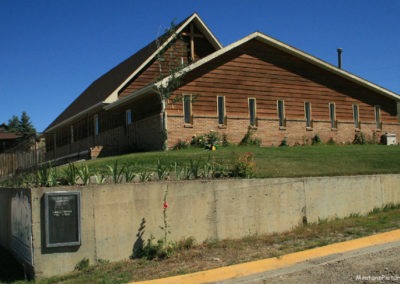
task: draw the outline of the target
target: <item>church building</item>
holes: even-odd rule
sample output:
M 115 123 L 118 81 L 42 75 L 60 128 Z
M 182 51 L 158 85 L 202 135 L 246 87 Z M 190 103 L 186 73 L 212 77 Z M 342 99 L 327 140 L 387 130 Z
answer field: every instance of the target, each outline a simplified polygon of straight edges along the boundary
M 225 135 L 230 143 L 238 143 L 249 130 L 254 136 L 262 140 L 262 146 L 278 146 L 284 138 L 290 146 L 308 144 L 317 133 L 323 142 L 333 139 L 337 143 L 351 143 L 357 133 L 363 133 L 368 140 L 379 140 L 384 133 L 400 134 L 400 98 L 397 94 L 259 32 L 253 33 L 225 47 L 218 40 L 198 15 L 194 14 L 183 21 L 96 80 L 45 129 L 47 160 L 56 160 L 139 151 L 159 150 L 172 147 L 180 141 L 190 141 L 193 136 L 215 131 Z

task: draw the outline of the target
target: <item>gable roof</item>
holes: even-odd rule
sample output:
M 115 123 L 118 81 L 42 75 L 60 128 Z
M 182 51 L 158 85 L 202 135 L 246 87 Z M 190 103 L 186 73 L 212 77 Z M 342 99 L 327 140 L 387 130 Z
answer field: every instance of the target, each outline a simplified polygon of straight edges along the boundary
M 296 57 L 319 67 L 369 89 L 377 93 L 394 100 L 400 103 L 400 96 L 393 92 L 344 70 L 293 47 L 259 32 L 255 32 L 219 50 L 203 58 L 181 70 L 181 74 L 194 70 L 212 60 L 217 58 L 238 47 L 252 40 L 256 40 L 279 49 Z M 155 83 L 155 87 L 161 84 L 165 84 L 169 81 L 171 76 L 169 76 L 160 81 Z
M 106 73 L 96 80 L 77 98 L 48 126 L 44 132 L 50 131 L 56 127 L 71 121 L 75 118 L 89 111 L 106 104 L 114 102 L 118 100 L 118 91 L 153 60 L 159 52 L 173 40 L 173 35 L 168 37 L 168 31 L 147 45 L 130 57 Z M 177 25 L 175 34 L 179 34 L 189 23 L 193 22 L 204 34 L 207 39 L 213 46 L 217 50 L 222 48 L 221 44 L 212 33 L 198 15 L 194 13 Z

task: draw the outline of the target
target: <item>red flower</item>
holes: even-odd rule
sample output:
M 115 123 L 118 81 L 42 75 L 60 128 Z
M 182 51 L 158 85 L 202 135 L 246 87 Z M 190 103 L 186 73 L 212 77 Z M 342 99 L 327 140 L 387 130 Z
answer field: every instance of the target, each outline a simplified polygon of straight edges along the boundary
M 169 207 L 167 202 L 165 201 L 163 205 L 163 208 L 166 209 Z

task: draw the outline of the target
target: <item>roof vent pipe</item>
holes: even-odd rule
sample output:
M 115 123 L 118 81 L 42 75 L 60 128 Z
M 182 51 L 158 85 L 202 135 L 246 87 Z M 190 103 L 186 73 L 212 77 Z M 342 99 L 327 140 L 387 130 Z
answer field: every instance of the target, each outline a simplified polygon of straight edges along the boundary
M 337 50 L 338 56 L 338 68 L 341 69 L 342 69 L 342 53 L 343 49 L 342 48 L 338 48 Z

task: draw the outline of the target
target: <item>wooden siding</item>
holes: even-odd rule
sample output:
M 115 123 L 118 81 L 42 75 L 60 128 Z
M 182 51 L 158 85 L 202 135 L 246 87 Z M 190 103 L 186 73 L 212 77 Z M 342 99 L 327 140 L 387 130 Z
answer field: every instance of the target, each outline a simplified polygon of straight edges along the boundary
M 184 64 L 188 64 L 190 61 L 190 47 L 189 38 L 186 36 L 180 36 L 178 40 L 174 44 L 167 48 L 163 55 L 164 60 L 161 65 L 161 73 L 160 70 L 160 65 L 158 60 L 154 60 L 129 82 L 119 93 L 119 98 L 123 98 L 133 92 L 138 90 L 155 81 L 163 74 L 167 75 L 169 69 L 178 67 L 181 64 L 183 59 Z M 215 51 L 212 45 L 204 38 L 195 38 L 194 42 L 195 46 L 195 60 L 205 57 Z M 200 33 L 200 31 L 195 28 L 195 33 Z M 182 32 L 189 32 L 188 28 Z
M 193 116 L 213 115 L 217 118 L 217 96 L 226 96 L 226 114 L 228 118 L 248 116 L 248 98 L 253 96 L 257 100 L 257 118 L 278 118 L 277 107 L 277 100 L 284 100 L 286 119 L 299 119 L 304 120 L 304 101 L 310 102 L 312 107 L 312 119 L 329 121 L 329 103 L 336 103 L 336 120 L 341 121 L 352 121 L 352 104 L 359 104 L 361 122 L 375 122 L 374 105 L 380 105 L 382 123 L 397 123 L 396 110 L 396 103 L 388 98 L 376 94 L 367 89 L 338 76 L 332 74 L 274 48 L 254 40 L 202 66 L 186 76 L 186 84 L 176 91 L 174 95 L 191 94 L 199 95 L 193 103 Z M 182 114 L 182 104 L 178 102 L 173 105 L 169 103 L 168 110 L 170 114 Z

